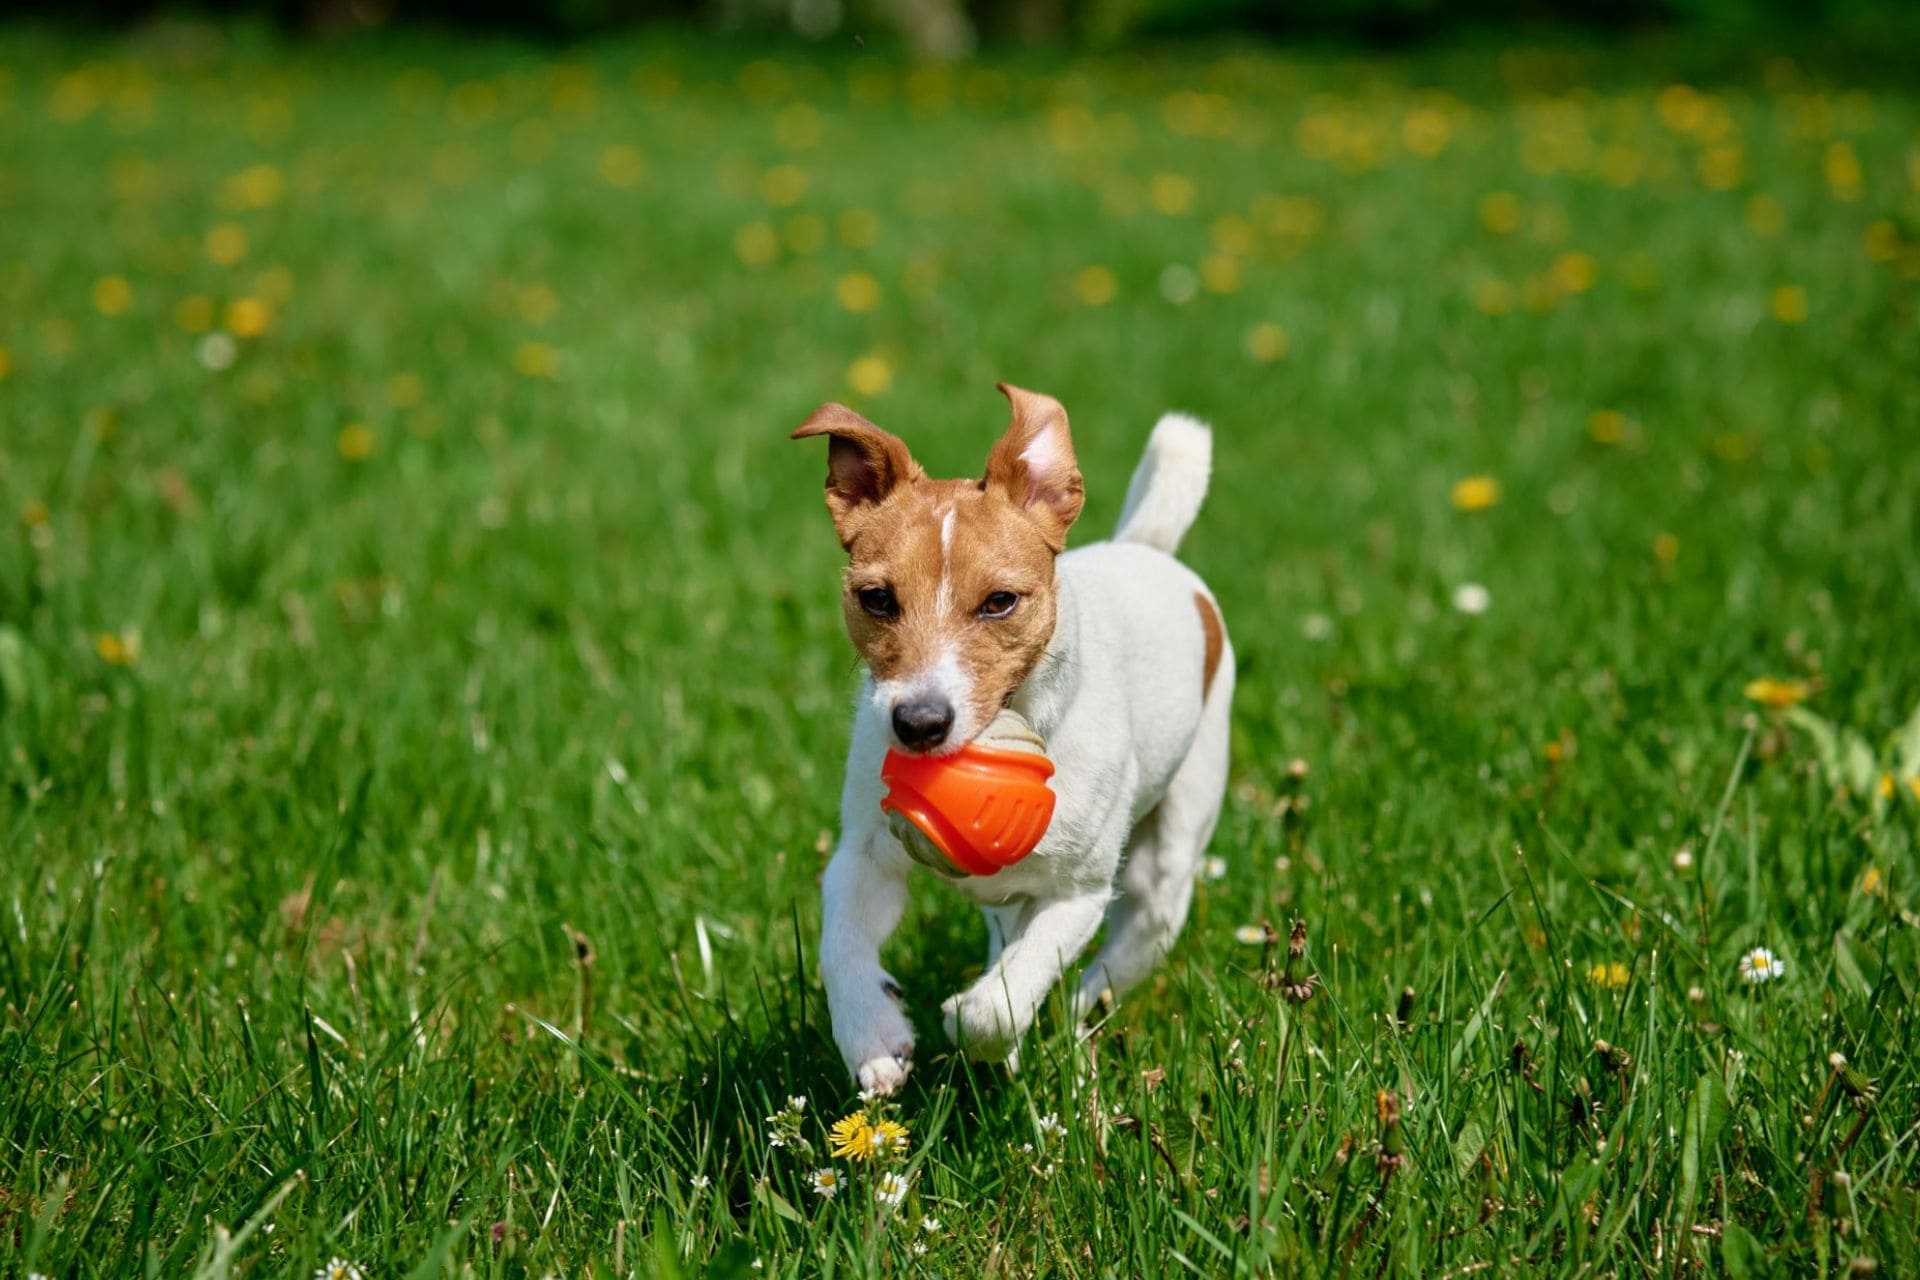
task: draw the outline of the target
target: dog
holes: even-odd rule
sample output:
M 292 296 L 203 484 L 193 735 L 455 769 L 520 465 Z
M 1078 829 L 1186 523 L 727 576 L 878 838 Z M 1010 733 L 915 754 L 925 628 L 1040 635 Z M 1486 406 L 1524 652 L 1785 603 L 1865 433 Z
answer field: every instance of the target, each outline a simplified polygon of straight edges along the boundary
M 941 1005 L 946 1034 L 969 1056 L 1017 1065 L 1017 1047 L 1046 997 L 1105 924 L 1105 941 L 1070 997 L 1075 1022 L 1145 978 L 1179 935 L 1226 788 L 1234 659 L 1219 607 L 1203 581 L 1172 554 L 1202 505 L 1211 471 L 1211 429 L 1189 416 L 1168 413 L 1155 425 L 1112 540 L 1065 551 L 1067 535 L 1083 507 L 1083 489 L 1064 408 L 1057 399 L 1001 383 L 1012 414 L 979 479 L 930 479 L 901 440 L 840 403 L 821 406 L 790 438 L 829 437 L 826 503 L 847 558 L 842 604 L 848 633 L 865 666 L 848 752 L 838 844 L 824 873 L 820 965 L 835 1041 L 859 1088 L 884 1095 L 899 1089 L 910 1071 L 916 1037 L 879 952 L 903 915 L 911 860 L 882 817 L 882 759 L 888 749 L 935 754 L 959 750 L 1009 705 L 1044 738 L 1055 767 L 1056 814 L 1034 853 L 1009 868 L 953 882 L 984 911 L 989 935 L 985 973 Z

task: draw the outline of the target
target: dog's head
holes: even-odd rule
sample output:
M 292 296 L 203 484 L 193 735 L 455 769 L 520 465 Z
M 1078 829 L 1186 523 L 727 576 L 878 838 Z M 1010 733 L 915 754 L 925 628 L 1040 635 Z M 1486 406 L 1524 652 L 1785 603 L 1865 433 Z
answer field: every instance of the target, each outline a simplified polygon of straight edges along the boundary
M 825 404 L 791 434 L 796 439 L 820 435 L 831 438 L 825 499 L 849 562 L 844 578 L 843 605 L 848 632 L 874 677 L 876 706 L 900 749 L 923 752 L 958 750 L 981 731 L 1036 667 L 1054 631 L 1056 603 L 1054 561 L 1084 500 L 1063 406 L 1047 396 L 1000 384 L 1012 407 L 1011 424 L 989 454 L 983 479 L 932 480 L 913 459 L 904 442 L 843 405 Z

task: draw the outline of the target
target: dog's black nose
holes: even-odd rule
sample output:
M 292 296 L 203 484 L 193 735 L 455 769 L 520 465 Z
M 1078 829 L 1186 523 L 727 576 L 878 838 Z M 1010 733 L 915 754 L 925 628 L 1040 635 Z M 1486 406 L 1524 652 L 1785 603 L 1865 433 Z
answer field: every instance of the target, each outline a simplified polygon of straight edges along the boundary
M 914 750 L 927 750 L 942 744 L 953 725 L 954 715 L 952 706 L 944 700 L 932 699 L 898 704 L 891 713 L 894 732 L 901 745 Z

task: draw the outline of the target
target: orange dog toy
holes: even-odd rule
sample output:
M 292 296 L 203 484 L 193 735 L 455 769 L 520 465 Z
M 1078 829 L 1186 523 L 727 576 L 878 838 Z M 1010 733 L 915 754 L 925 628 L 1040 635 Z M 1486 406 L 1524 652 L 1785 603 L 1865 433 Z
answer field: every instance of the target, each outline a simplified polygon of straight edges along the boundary
M 948 876 L 989 875 L 1026 857 L 1038 844 L 1054 815 L 1055 795 L 1046 783 L 1055 771 L 1036 736 L 1017 713 L 1004 710 L 981 738 L 951 755 L 931 756 L 888 751 L 880 772 L 889 789 L 880 806 L 890 814 L 890 824 L 910 855 Z

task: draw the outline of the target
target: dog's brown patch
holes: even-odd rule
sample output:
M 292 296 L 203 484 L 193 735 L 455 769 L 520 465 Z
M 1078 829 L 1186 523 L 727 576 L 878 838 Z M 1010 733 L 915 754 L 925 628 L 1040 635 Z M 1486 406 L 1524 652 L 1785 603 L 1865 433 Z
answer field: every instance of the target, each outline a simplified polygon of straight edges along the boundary
M 1200 618 L 1204 639 L 1203 684 L 1203 697 L 1209 693 L 1221 659 L 1224 647 L 1224 627 L 1216 604 L 1203 593 L 1195 592 L 1194 599 Z

